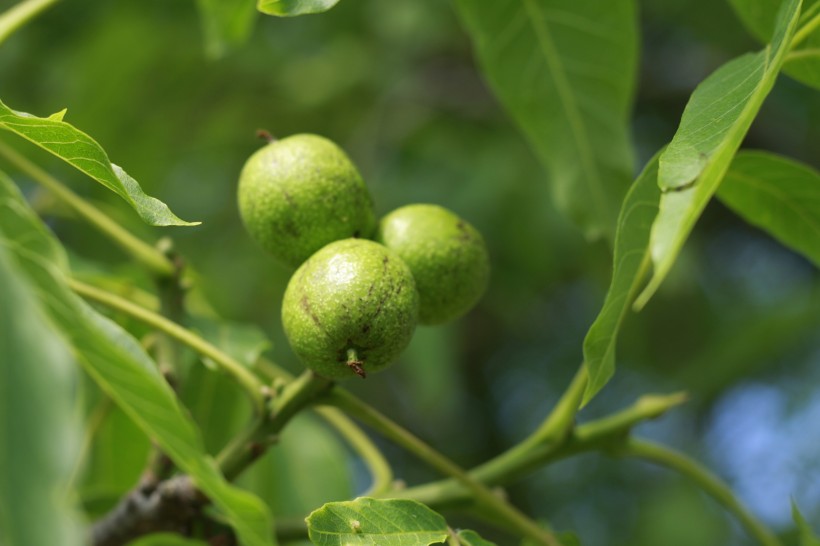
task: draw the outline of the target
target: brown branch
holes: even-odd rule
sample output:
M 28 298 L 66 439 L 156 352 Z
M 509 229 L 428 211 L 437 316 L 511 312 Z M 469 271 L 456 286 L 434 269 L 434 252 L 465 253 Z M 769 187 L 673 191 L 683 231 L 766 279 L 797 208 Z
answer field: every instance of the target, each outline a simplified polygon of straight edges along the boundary
M 173 532 L 185 535 L 189 534 L 193 522 L 202 516 L 202 511 L 208 501 L 185 475 L 157 483 L 153 483 L 149 480 L 141 484 L 120 500 L 119 504 L 103 518 L 94 523 L 91 532 L 92 546 L 122 546 L 139 537 L 150 533 L 165 532 Z

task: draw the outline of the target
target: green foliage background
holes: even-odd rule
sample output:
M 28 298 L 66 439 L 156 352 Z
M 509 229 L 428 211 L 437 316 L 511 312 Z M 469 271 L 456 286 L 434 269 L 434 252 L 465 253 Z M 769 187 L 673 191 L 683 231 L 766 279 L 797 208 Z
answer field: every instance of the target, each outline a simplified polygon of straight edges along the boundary
M 455 210 L 484 232 L 495 268 L 488 293 L 476 311 L 449 327 L 420 328 L 400 366 L 349 387 L 466 466 L 480 462 L 524 436 L 548 410 L 581 361 L 582 341 L 603 300 L 612 266 L 606 242 L 591 243 L 554 208 L 541 164 L 479 75 L 466 34 L 451 3 L 428 0 L 406 3 L 365 0 L 342 2 L 329 14 L 290 19 L 258 18 L 249 41 L 216 59 L 207 56 L 196 3 L 189 0 L 75 0 L 60 3 L 0 47 L 0 97 L 13 108 L 44 116 L 68 107 L 67 120 L 96 138 L 113 159 L 183 218 L 204 221 L 199 227 L 163 231 L 146 226 L 110 192 L 28 145 L 18 148 L 149 241 L 167 232 L 198 275 L 192 306 L 206 299 L 229 321 L 258 324 L 273 341 L 272 360 L 298 370 L 278 323 L 281 297 L 290 272 L 273 262 L 245 236 L 234 201 L 237 177 L 243 161 L 261 144 L 254 132 L 262 127 L 279 136 L 312 131 L 333 139 L 350 153 L 374 194 L 379 215 L 411 202 L 433 202 Z M 641 392 L 688 389 L 692 401 L 659 424 L 645 425 L 643 432 L 698 456 L 732 484 L 753 509 L 777 529 L 791 529 L 789 495 L 794 496 L 808 522 L 820 520 L 820 463 L 806 437 L 816 437 L 820 375 L 820 295 L 817 269 L 713 201 L 658 296 L 641 313 L 628 316 L 619 344 L 618 375 L 580 416 L 592 417 L 627 404 Z M 586 545 L 744 545 L 743 536 L 713 502 L 680 478 L 642 465 L 588 455 L 544 469 L 509 490 L 520 507 L 560 529 L 576 529 Z M 633 119 L 640 166 L 672 136 L 692 88 L 726 59 L 759 47 L 725 3 L 677 0 L 641 6 L 642 56 Z M 288 438 L 244 482 L 288 468 L 299 483 L 275 483 L 260 494 L 293 518 L 364 488 L 363 473 L 328 431 L 306 419 L 301 437 Z M 747 137 L 745 146 L 780 152 L 820 168 L 820 94 L 782 77 Z M 82 486 L 83 500 L 93 514 L 103 511 L 136 480 L 147 442 L 117 410 L 105 411 Z M 29 197 L 69 249 L 77 271 L 149 287 L 149 281 L 98 233 L 69 217 L 39 189 L 25 185 Z M 206 447 L 216 450 L 244 415 L 214 412 L 242 396 L 197 366 L 185 394 L 206 433 Z M 399 476 L 411 483 L 433 477 L 397 449 L 385 446 Z M 96 394 L 89 384 L 86 403 L 93 407 Z

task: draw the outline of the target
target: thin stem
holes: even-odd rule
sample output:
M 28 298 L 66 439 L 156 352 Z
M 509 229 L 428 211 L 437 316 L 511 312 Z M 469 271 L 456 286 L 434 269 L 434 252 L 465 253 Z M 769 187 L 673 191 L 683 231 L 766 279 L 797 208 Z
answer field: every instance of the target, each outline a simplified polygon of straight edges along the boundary
M 383 454 L 367 435 L 346 416 L 337 410 L 327 407 L 316 408 L 317 413 L 340 433 L 355 452 L 359 455 L 369 471 L 373 480 L 371 486 L 359 496 L 379 496 L 390 490 L 394 479 L 392 469 Z
M 541 425 L 525 442 L 546 443 L 557 441 L 566 436 L 571 430 L 574 425 L 574 420 L 581 404 L 588 381 L 587 367 L 583 364 L 556 405 Z
M 33 19 L 39 14 L 46 9 L 57 2 L 57 0 L 25 0 L 8 9 L 0 15 L 0 44 L 4 41 L 17 30 Z
M 182 260 L 177 257 L 174 260 L 174 274 L 170 276 L 164 276 L 156 279 L 156 283 L 159 299 L 161 315 L 176 324 L 182 324 L 185 317 L 185 310 L 184 306 L 185 292 L 181 281 L 183 266 Z M 176 391 L 179 387 L 178 382 L 182 380 L 180 376 L 180 344 L 167 334 L 160 332 L 156 353 L 158 367 L 170 384 Z
M 227 480 L 233 480 L 254 461 L 264 454 L 268 447 L 277 440 L 278 435 L 289 421 L 299 412 L 309 405 L 323 392 L 332 387 L 332 382 L 319 376 L 308 370 L 286 386 L 282 392 L 273 399 L 270 414 L 258 416 L 245 431 L 232 441 L 217 457 L 217 462 Z
M 355 452 L 360 456 L 370 472 L 373 482 L 368 490 L 360 496 L 377 496 L 387 492 L 391 489 L 393 480 L 393 472 L 388 462 L 379 449 L 361 429 L 343 413 L 336 408 L 326 407 L 318 407 L 313 410 L 344 437 Z M 255 365 L 259 372 L 272 381 L 290 381 L 294 378 L 290 373 L 264 358 L 260 358 Z
M 251 398 L 258 413 L 262 413 L 264 409 L 263 383 L 242 364 L 197 335 L 160 315 L 154 312 L 136 305 L 121 297 L 73 279 L 68 279 L 69 287 L 81 296 L 122 312 L 152 327 L 165 333 L 201 354 L 210 358 L 241 385 Z
M 642 397 L 631 406 L 613 415 L 576 427 L 568 437 L 550 443 L 523 442 L 471 470 L 470 475 L 473 479 L 490 486 L 508 483 L 546 464 L 583 452 L 595 450 L 608 450 L 611 446 L 620 444 L 634 425 L 642 421 L 655 418 L 686 400 L 685 395 L 680 393 L 669 395 L 647 395 Z M 412 498 L 433 507 L 457 503 L 469 499 L 470 493 L 464 486 L 452 478 L 418 486 L 395 492 L 397 496 Z
M 820 27 L 820 13 L 815 15 L 795 33 L 790 44 L 790 49 L 793 49 L 805 40 Z
M 171 261 L 160 251 L 132 234 L 48 173 L 4 143 L 0 141 L 0 155 L 26 174 L 33 180 L 47 189 L 79 215 L 95 227 L 153 273 L 158 276 L 174 276 L 175 268 Z
M 403 447 L 440 472 L 452 477 L 467 489 L 473 496 L 475 500 L 490 509 L 516 531 L 540 544 L 551 546 L 559 546 L 560 542 L 554 535 L 540 526 L 481 483 L 472 478 L 468 473 L 446 457 L 400 426 L 376 410 L 345 391 L 338 389 L 331 392 L 324 400 L 344 410 L 367 424 L 389 439 Z
M 721 504 L 739 520 L 746 528 L 748 532 L 764 546 L 783 546 L 779 539 L 748 511 L 746 507 L 737 499 L 729 487 L 717 477 L 691 458 L 670 448 L 647 441 L 635 438 L 631 438 L 615 453 L 620 456 L 637 457 L 674 470 L 689 478 Z

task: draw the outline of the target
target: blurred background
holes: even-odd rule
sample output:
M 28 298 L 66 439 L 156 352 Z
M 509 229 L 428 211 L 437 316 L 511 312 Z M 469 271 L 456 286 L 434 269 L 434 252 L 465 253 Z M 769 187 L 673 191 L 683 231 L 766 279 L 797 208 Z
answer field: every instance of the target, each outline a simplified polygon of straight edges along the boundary
M 0 47 L 0 97 L 10 108 L 44 116 L 68 107 L 66 120 L 96 138 L 115 161 L 184 219 L 204 221 L 198 228 L 148 228 L 114 195 L 27 144 L 18 148 L 148 241 L 168 236 L 189 265 L 195 286 L 189 298 L 201 331 L 231 326 L 260 342 L 259 331 L 273 342 L 265 356 L 294 371 L 300 370 L 279 326 L 280 299 L 291 272 L 270 259 L 244 234 L 234 199 L 238 174 L 246 158 L 263 143 L 254 135 L 261 128 L 281 137 L 306 131 L 326 135 L 348 151 L 371 189 L 380 215 L 406 203 L 433 202 L 456 211 L 483 232 L 492 255 L 493 275 L 487 295 L 473 312 L 450 326 L 420 328 L 399 366 L 348 387 L 468 468 L 500 452 L 528 434 L 547 413 L 580 364 L 582 339 L 601 306 L 609 281 L 612 260 L 606 243 L 589 241 L 553 207 L 544 172 L 525 141 L 489 91 L 475 65 L 469 41 L 450 2 L 346 0 L 327 14 L 284 20 L 259 16 L 248 41 L 217 58 L 206 52 L 203 27 L 193 0 L 73 0 L 60 3 Z M 578 417 L 587 420 L 628 405 L 642 393 L 688 390 L 692 400 L 661 420 L 641 426 L 638 432 L 687 452 L 725 478 L 756 514 L 780 533 L 791 533 L 790 498 L 795 500 L 810 523 L 820 519 L 820 274 L 804 260 L 714 202 L 710 205 L 661 292 L 642 313 L 629 315 L 620 339 L 617 376 Z M 677 475 L 648 465 L 589 454 L 543 469 L 509 488 L 514 503 L 560 530 L 576 530 L 585 546 L 720 546 L 752 543 L 718 505 Z M 633 119 L 639 167 L 672 136 L 693 86 L 730 57 L 759 47 L 724 2 L 671 0 L 642 6 L 642 59 Z M 285 434 L 282 442 L 244 481 L 286 516 L 299 517 L 326 501 L 346 498 L 367 488 L 367 473 L 332 432 L 311 418 L 301 418 Z M 144 462 L 148 441 L 88 386 L 88 421 L 99 430 L 83 478 L 82 499 L 92 515 L 103 511 L 134 484 Z M 765 105 L 744 146 L 780 152 L 820 168 L 820 95 L 783 76 Z M 32 201 L 71 252 L 76 270 L 113 286 L 152 286 L 118 249 L 17 175 Z M 207 367 L 193 365 L 183 393 L 214 451 L 245 418 L 241 395 Z M 413 485 L 436 477 L 396 447 L 383 444 L 398 477 Z M 486 528 L 467 516 L 447 513 L 450 524 Z M 503 545 L 510 537 L 484 531 Z

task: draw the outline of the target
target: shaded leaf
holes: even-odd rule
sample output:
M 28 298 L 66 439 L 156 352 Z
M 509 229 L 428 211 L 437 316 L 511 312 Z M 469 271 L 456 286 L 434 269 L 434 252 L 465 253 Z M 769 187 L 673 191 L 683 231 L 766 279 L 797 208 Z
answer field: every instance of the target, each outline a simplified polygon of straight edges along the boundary
M 748 222 L 768 232 L 782 243 L 805 256 L 820 268 L 820 178 L 820 173 L 808 166 L 787 158 L 764 152 L 739 152 L 735 158 L 717 194 L 719 199 Z
M 205 46 L 207 55 L 212 58 L 220 58 L 232 49 L 245 43 L 249 37 L 258 13 L 256 9 L 256 0 L 197 0 L 198 7 L 205 37 Z
M 157 226 L 179 225 L 196 225 L 200 222 L 185 222 L 172 213 L 165 203 L 144 193 L 139 184 L 122 169 L 111 163 L 106 153 L 96 141 L 86 134 L 62 120 L 65 110 L 46 118 L 40 118 L 27 113 L 13 111 L 0 100 L 0 128 L 8 130 L 28 140 L 61 159 L 97 181 L 121 197 L 134 208 L 139 215 L 146 223 Z
M 820 90 L 820 28 L 816 28 L 813 32 L 809 33 L 787 56 L 783 66 L 783 71 L 790 76 L 799 81 Z M 776 15 L 782 0 L 729 0 L 732 6 L 739 17 L 752 34 L 764 43 L 770 41 L 774 31 Z M 820 0 L 806 0 L 803 4 L 802 15 L 799 22 L 801 28 L 820 13 Z
M 559 540 L 562 546 L 581 546 L 580 540 L 577 535 L 571 532 L 564 532 L 559 534 Z M 537 544 L 530 539 L 526 539 L 522 541 L 521 546 L 537 546 Z
M 235 323 L 219 319 L 213 319 L 202 317 L 192 317 L 191 322 L 192 329 L 198 331 L 203 337 L 223 351 L 248 367 L 252 367 L 260 356 L 264 352 L 272 347 L 271 341 L 265 332 L 258 325 Z
M 308 516 L 307 521 L 310 540 L 315 544 L 325 546 L 345 546 L 362 545 L 383 546 L 388 544 L 392 546 L 422 546 L 440 543 L 447 539 L 448 531 L 447 525 L 443 517 L 419 502 L 407 499 L 380 500 L 369 498 L 359 498 L 353 501 L 328 503 Z
M 339 2 L 339 0 L 258 0 L 257 9 L 261 12 L 270 15 L 286 17 L 319 13 L 329 10 Z
M 1 242 L 8 245 L 19 265 L 32 281 L 49 316 L 72 344 L 78 360 L 93 379 L 146 434 L 153 438 L 178 467 L 191 476 L 196 484 L 224 514 L 245 545 L 269 546 L 273 544 L 271 519 L 266 507 L 258 498 L 229 484 L 219 472 L 213 459 L 205 454 L 199 431 L 151 360 L 136 340 L 114 323 L 95 311 L 68 288 L 65 273 L 66 259 L 62 248 L 27 205 L 14 184 L 3 175 L 0 179 L 0 200 L 3 210 L 0 220 Z
M 457 0 L 460 14 L 469 32 L 484 73 L 495 93 L 528 138 L 546 169 L 556 203 L 591 237 L 604 235 L 613 239 L 617 214 L 633 171 L 632 151 L 629 137 L 628 120 L 634 85 L 637 51 L 636 9 L 632 0 L 614 0 L 607 2 L 592 0 Z
M 129 542 L 127 546 L 208 546 L 209 543 L 199 540 L 184 537 L 178 534 L 172 533 L 157 533 L 148 535 L 134 541 Z
M 657 212 L 661 193 L 657 183 L 659 151 L 649 162 L 630 189 L 624 201 L 618 221 L 615 242 L 612 280 L 601 310 L 586 335 L 583 347 L 585 364 L 589 377 L 584 399 L 584 405 L 607 383 L 614 373 L 617 336 L 623 320 L 634 299 L 641 284 L 648 271 L 650 260 L 649 251 L 650 231 Z
M 482 538 L 479 534 L 474 531 L 470 530 L 460 530 L 457 535 L 460 543 L 465 546 L 496 546 L 495 543 L 490 542 Z
M 239 483 L 260 496 L 278 517 L 302 517 L 317 507 L 331 501 L 338 501 L 352 498 L 355 492 L 352 471 L 351 458 L 342 440 L 312 414 L 298 414 L 282 433 L 279 444 L 243 474 Z
M 0 470 L 0 544 L 19 545 L 59 544 L 69 546 L 80 546 L 86 542 L 78 515 L 69 502 L 67 486 L 79 455 L 80 429 L 74 409 L 74 388 L 77 378 L 71 351 L 42 308 L 34 288 L 14 261 L 9 248 L 14 242 L 0 239 L 0 360 Z M 5 208 L 0 201 L 0 217 L 6 214 Z
M 792 516 L 797 526 L 800 540 L 799 546 L 820 546 L 820 537 L 816 534 L 802 515 L 798 508 L 796 503 L 792 499 Z
M 695 224 L 726 173 L 733 158 L 765 98 L 773 86 L 786 54 L 799 14 L 801 0 L 787 0 L 782 6 L 774 40 L 770 46 L 756 54 L 747 54 L 728 62 L 712 74 L 695 89 L 684 111 L 679 128 L 659 160 L 658 182 L 662 191 L 659 213 L 652 228 L 650 244 L 654 269 L 653 276 L 645 290 L 637 297 L 636 306 L 640 308 L 649 300 L 667 275 Z

